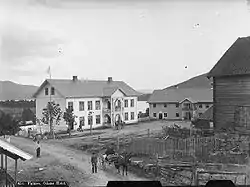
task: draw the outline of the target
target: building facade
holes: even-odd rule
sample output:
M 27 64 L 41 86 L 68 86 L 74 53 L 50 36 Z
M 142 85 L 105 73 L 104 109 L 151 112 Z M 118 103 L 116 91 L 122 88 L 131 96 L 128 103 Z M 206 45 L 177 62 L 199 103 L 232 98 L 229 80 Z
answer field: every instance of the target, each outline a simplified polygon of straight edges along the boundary
M 181 120 L 190 120 L 193 118 L 197 117 L 206 111 L 212 104 L 212 89 L 187 89 L 171 88 L 166 90 L 157 90 L 153 92 L 152 96 L 148 99 L 149 107 L 149 111 L 150 118 L 158 119 Z
M 60 107 L 64 112 L 67 107 L 73 109 L 73 112 L 76 117 L 75 129 L 81 124 L 84 129 L 88 129 L 92 124 L 92 128 L 105 125 L 106 126 L 112 126 L 118 121 L 123 121 L 127 124 L 130 123 L 134 123 L 138 122 L 137 111 L 137 99 L 138 93 L 128 85 L 121 81 L 114 81 L 110 78 L 106 81 L 99 81 L 87 80 L 89 81 L 73 80 L 77 78 L 75 76 L 72 80 L 47 80 L 42 84 L 38 90 L 34 95 L 36 99 L 36 115 L 38 119 L 42 119 L 43 115 L 42 114 L 43 109 L 44 109 L 49 101 L 55 101 L 55 103 L 60 105 Z M 62 120 L 59 124 L 65 125 L 65 122 Z
M 223 55 L 217 63 L 211 70 L 208 74 L 208 78 L 212 78 L 213 82 L 213 100 L 214 104 L 213 115 L 214 128 L 218 130 L 223 129 L 227 129 L 230 127 L 241 131 L 250 133 L 250 69 L 250 65 L 249 60 L 250 52 L 249 48 L 250 42 L 250 37 L 243 37 L 237 39 L 232 45 Z

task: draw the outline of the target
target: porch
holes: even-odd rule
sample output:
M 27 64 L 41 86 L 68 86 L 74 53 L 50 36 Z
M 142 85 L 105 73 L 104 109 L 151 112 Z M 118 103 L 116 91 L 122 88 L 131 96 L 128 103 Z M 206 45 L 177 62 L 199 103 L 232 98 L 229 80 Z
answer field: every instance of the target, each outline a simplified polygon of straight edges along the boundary
M 14 187 L 17 181 L 17 167 L 18 159 L 20 159 L 23 161 L 31 159 L 32 157 L 31 155 L 19 149 L 11 144 L 7 142 L 3 139 L 0 139 L 0 160 L 1 158 L 0 167 L 0 186 L 13 187 Z M 15 160 L 15 172 L 14 176 L 11 176 L 8 172 L 8 164 L 7 159 L 8 157 L 14 160 Z

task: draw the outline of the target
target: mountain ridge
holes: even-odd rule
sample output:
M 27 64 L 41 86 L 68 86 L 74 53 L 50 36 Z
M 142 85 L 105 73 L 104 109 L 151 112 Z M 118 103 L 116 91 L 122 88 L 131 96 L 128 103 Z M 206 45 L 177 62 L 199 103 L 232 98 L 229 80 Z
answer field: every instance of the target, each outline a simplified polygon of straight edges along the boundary
M 10 81 L 0 81 L 0 100 L 19 100 L 32 99 L 32 95 L 38 88 L 37 86 L 31 85 L 26 85 L 20 84 Z
M 32 95 L 38 88 L 38 86 L 30 85 L 25 85 L 16 83 L 11 81 L 6 80 L 4 81 L 0 81 L 0 99 L 1 101 L 10 100 L 19 100 L 32 99 Z M 211 88 L 212 79 L 209 80 L 206 76 L 208 74 L 206 73 L 199 75 L 177 84 L 161 89 L 163 90 L 171 88 L 178 86 L 178 88 Z M 152 89 L 141 89 L 136 91 L 140 92 L 143 95 L 147 97 L 154 92 L 153 91 Z
M 163 89 L 164 90 L 166 89 L 178 87 L 179 88 L 212 88 L 212 78 L 210 79 L 207 78 L 207 73 L 202 74 L 197 76 L 195 76 L 187 80 L 182 82 L 175 85 L 170 86 Z

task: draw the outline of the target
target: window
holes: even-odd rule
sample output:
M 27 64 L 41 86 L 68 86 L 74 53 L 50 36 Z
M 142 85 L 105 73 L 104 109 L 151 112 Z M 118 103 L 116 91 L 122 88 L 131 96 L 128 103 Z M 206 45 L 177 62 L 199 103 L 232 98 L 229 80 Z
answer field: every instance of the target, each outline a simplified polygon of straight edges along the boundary
M 100 110 L 101 106 L 100 108 L 100 101 L 96 101 L 95 104 L 95 110 Z
M 167 106 L 166 102 L 164 105 L 164 108 L 168 107 Z
M 199 104 L 199 108 L 202 108 L 202 104 Z
M 167 118 L 167 113 L 164 113 L 164 117 Z
M 88 125 L 92 125 L 93 121 L 93 116 L 88 116 Z
M 55 95 L 55 88 L 53 87 L 51 87 L 51 95 Z
M 127 109 L 128 106 L 128 99 L 127 101 L 126 99 L 124 104 Z
M 179 108 L 179 103 L 177 103 L 176 106 L 176 108 Z
M 131 101 L 130 106 L 133 107 L 134 107 L 134 99 L 131 99 Z
M 209 108 L 209 105 L 206 105 L 206 108 Z
M 68 109 L 69 109 L 73 110 L 73 102 L 68 102 Z
M 157 107 L 156 106 L 156 104 L 153 104 L 153 108 Z
M 100 124 L 101 122 L 100 115 L 96 115 L 96 124 Z
M 50 89 L 46 88 L 45 89 L 45 95 L 48 95 L 48 90 Z
M 179 117 L 179 113 L 176 113 L 176 117 Z
M 85 121 L 84 116 L 80 117 L 79 120 L 80 126 L 84 126 L 85 125 Z
M 129 120 L 128 117 L 128 113 L 126 111 L 125 116 L 125 121 Z
M 153 117 L 156 117 L 156 113 L 153 113 Z
M 131 112 L 131 120 L 134 120 L 134 112 Z
M 88 101 L 88 110 L 92 110 L 92 101 Z
M 85 102 L 81 101 L 79 103 L 79 111 L 84 111 L 84 103 Z

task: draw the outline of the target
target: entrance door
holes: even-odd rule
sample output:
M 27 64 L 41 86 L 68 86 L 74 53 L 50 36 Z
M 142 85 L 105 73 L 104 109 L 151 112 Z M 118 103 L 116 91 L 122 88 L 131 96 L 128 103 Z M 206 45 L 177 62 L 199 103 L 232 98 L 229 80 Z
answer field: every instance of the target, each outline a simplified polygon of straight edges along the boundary
M 163 119 L 163 117 L 162 113 L 159 113 L 159 119 Z
M 186 113 L 187 120 L 191 120 L 191 113 L 189 112 Z

